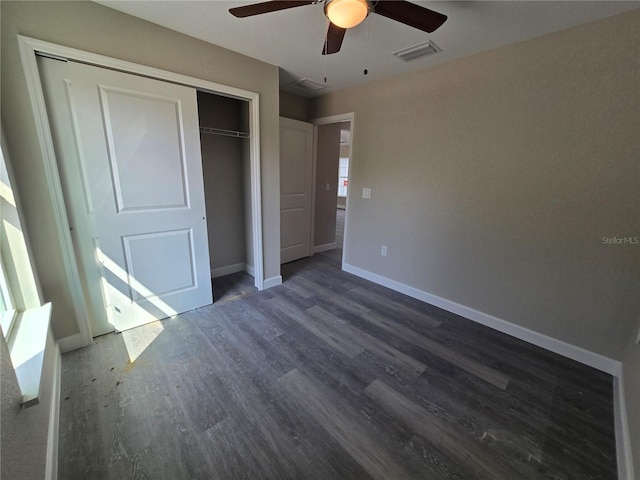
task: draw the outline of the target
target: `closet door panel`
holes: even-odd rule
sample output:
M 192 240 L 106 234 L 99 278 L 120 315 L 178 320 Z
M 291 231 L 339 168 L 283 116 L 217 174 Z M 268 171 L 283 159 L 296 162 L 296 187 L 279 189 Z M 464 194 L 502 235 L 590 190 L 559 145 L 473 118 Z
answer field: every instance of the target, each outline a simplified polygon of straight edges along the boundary
M 166 208 L 188 208 L 188 191 L 186 183 L 187 161 L 181 122 L 181 107 L 180 100 L 175 98 L 166 98 L 135 92 L 121 91 L 100 87 L 103 120 L 108 148 L 108 155 L 117 203 L 118 211 Z M 139 161 L 145 157 L 148 161 Z
M 196 97 L 196 89 L 68 61 L 63 67 L 47 68 L 46 64 L 55 60 L 40 59 L 43 82 L 53 94 L 60 83 L 65 86 L 66 98 L 53 95 L 47 96 L 48 107 L 56 135 L 65 188 L 65 198 L 70 218 L 76 227 L 72 232 L 85 279 L 91 282 L 87 291 L 101 290 L 101 299 L 92 293 L 89 299 L 92 316 L 92 334 L 98 335 L 114 329 L 121 331 L 212 303 L 212 298 Z M 77 193 L 87 191 L 88 202 Z M 77 188 L 78 179 L 82 179 L 83 187 Z M 91 210 L 82 207 L 83 203 L 90 205 Z

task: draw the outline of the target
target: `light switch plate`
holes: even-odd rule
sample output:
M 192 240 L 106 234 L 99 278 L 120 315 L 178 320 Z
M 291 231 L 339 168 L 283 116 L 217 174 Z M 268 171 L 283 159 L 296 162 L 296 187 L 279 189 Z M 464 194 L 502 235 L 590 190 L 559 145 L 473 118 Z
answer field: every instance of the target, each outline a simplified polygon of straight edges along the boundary
M 362 197 L 368 199 L 372 198 L 371 197 L 371 189 L 369 188 L 363 188 Z

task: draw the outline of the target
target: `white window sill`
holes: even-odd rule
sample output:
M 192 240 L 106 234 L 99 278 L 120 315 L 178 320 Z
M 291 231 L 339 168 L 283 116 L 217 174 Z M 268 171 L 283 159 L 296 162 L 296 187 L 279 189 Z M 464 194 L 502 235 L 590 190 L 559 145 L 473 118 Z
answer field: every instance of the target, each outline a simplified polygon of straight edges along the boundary
M 45 350 L 51 317 L 51 302 L 40 307 L 19 313 L 11 330 L 8 341 L 8 345 L 12 362 L 23 397 L 23 407 L 30 407 L 39 403 L 40 386 L 43 368 Z

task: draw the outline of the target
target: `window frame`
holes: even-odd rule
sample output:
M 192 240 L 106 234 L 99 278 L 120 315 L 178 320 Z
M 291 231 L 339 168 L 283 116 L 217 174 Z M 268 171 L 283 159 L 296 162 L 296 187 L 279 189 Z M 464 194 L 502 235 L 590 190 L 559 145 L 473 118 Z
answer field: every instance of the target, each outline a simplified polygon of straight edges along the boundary
M 18 196 L 15 192 L 3 128 L 0 129 L 0 290 L 5 308 L 0 314 L 2 318 L 1 341 L 6 342 L 18 385 L 22 394 L 22 407 L 27 408 L 38 404 L 41 396 L 41 381 L 44 369 L 45 352 L 48 343 L 57 346 L 54 340 L 52 344 L 48 339 L 53 339 L 50 327 L 52 307 L 50 303 L 44 303 L 30 253 L 22 219 Z
M 13 296 L 8 282 L 6 277 L 4 265 L 4 260 L 0 258 L 0 326 L 5 337 L 5 338 L 9 338 L 12 332 L 17 316 L 17 311 L 13 300 Z

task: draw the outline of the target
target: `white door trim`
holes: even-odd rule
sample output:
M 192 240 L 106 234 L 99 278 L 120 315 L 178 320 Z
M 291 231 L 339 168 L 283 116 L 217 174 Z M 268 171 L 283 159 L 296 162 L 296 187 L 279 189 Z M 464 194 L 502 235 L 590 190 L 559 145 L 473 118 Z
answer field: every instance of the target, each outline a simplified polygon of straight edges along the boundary
M 21 59 L 36 126 L 36 131 L 43 160 L 43 166 L 54 212 L 62 253 L 66 280 L 71 294 L 74 308 L 80 331 L 81 344 L 70 346 L 76 348 L 90 344 L 92 340 L 86 304 L 82 291 L 77 261 L 69 229 L 69 225 L 48 117 L 36 59 L 38 53 L 56 58 L 72 60 L 184 85 L 248 101 L 249 105 L 251 196 L 254 263 L 253 270 L 256 287 L 261 291 L 264 287 L 264 276 L 260 164 L 260 154 L 259 93 L 252 92 L 184 75 L 88 52 L 20 35 L 17 35 Z
M 355 112 L 340 114 L 324 117 L 318 117 L 309 121 L 316 126 L 314 133 L 314 162 L 313 167 L 314 173 L 313 184 L 315 189 L 315 174 L 317 155 L 317 126 L 331 124 L 335 123 L 350 122 L 351 138 L 349 146 L 349 164 L 348 177 L 347 181 L 349 186 L 351 186 L 351 176 L 353 161 L 353 144 L 355 125 Z M 347 189 L 344 232 L 342 249 L 342 262 L 341 269 L 345 270 L 347 254 L 348 217 L 350 208 L 351 188 Z M 312 218 L 315 218 L 315 202 L 312 205 Z M 315 199 L 315 190 L 312 194 Z

